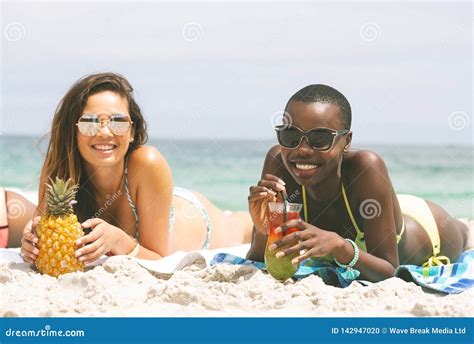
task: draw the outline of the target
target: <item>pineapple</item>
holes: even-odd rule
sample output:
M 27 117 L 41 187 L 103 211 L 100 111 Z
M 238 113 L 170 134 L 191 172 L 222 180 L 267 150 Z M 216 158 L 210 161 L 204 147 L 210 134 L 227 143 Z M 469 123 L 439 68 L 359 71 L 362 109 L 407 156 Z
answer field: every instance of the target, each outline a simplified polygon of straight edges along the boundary
M 54 182 L 51 178 L 46 193 L 46 214 L 42 216 L 36 228 L 37 234 L 39 240 L 38 245 L 39 253 L 36 260 L 36 266 L 40 272 L 56 277 L 62 274 L 71 272 L 84 270 L 84 264 L 78 261 L 75 255 L 75 242 L 84 235 L 82 228 L 76 216 L 73 211 L 72 206 L 75 202 L 74 198 L 77 192 L 78 186 L 73 184 L 73 180 L 69 178 L 66 182 L 57 177 Z

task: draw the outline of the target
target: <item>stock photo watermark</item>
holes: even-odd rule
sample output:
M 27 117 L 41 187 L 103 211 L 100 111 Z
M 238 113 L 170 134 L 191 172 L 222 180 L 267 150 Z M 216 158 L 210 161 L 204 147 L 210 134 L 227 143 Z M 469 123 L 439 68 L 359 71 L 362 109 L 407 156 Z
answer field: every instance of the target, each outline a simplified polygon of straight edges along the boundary
M 21 218 L 25 215 L 26 211 L 26 208 L 25 203 L 19 200 L 15 199 L 7 201 L 7 209 L 8 217 L 11 219 L 16 219 Z
M 281 212 L 271 212 L 270 216 L 263 222 L 264 227 L 267 228 L 269 227 L 269 224 L 273 222 L 279 215 L 279 214 L 283 213 L 283 207 L 281 207 Z M 300 194 L 299 190 L 294 190 L 296 191 L 289 195 L 288 196 L 286 200 L 290 204 L 296 201 L 298 197 Z
M 458 208 L 462 209 L 466 208 L 471 209 L 471 219 L 472 217 L 472 211 L 474 204 L 474 193 L 472 193 L 468 195 L 468 197 L 458 204 Z M 443 218 L 439 224 L 439 226 L 443 228 L 447 226 L 451 221 L 457 220 L 457 218 L 448 214 L 447 216 Z
M 369 43 L 373 42 L 377 40 L 381 37 L 381 29 L 379 25 L 375 22 L 365 22 L 360 28 L 360 36 L 364 42 L 368 42 Z
M 292 125 L 292 119 L 290 115 L 287 111 L 281 111 L 281 110 L 273 113 L 270 118 L 270 123 L 272 128 L 274 128 L 277 126 L 284 126 L 284 128 L 286 128 Z
M 10 42 L 16 42 L 21 40 L 25 38 L 26 36 L 26 31 L 25 27 L 22 23 L 18 22 L 11 22 L 6 25 L 4 29 L 4 35 L 6 40 Z
M 367 199 L 363 201 L 362 201 L 359 207 L 359 211 L 361 215 L 364 219 L 373 219 L 380 216 L 382 211 L 381 205 L 380 204 L 377 200 L 373 199 Z
M 182 29 L 182 35 L 185 40 L 189 42 L 193 42 L 198 40 L 203 36 L 204 32 L 203 28 L 199 23 L 195 22 L 191 22 L 186 24 L 185 24 Z
M 56 330 L 52 329 L 50 325 L 45 325 L 44 329 L 15 329 L 9 328 L 5 330 L 5 336 L 8 337 L 85 337 L 85 330 Z
M 199 217 L 200 215 L 200 211 L 198 207 L 194 204 L 190 202 L 185 202 L 183 206 L 183 217 L 187 219 L 195 219 Z
M 120 190 L 118 191 L 112 195 L 106 195 L 106 199 L 107 199 L 103 206 L 99 208 L 99 210 L 92 216 L 95 218 L 100 218 L 100 217 L 122 194 L 122 193 Z
M 471 122 L 470 117 L 466 112 L 462 111 L 455 111 L 450 114 L 448 120 L 449 127 L 454 130 L 459 131 L 463 130 L 469 127 Z

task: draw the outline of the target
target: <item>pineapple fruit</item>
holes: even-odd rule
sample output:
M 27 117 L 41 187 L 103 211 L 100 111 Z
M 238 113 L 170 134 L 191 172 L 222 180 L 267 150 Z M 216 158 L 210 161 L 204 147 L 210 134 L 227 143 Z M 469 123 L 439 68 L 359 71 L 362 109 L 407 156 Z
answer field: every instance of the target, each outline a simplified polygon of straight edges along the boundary
M 38 239 L 38 245 L 39 253 L 36 260 L 36 266 L 40 272 L 56 277 L 62 274 L 77 271 L 84 271 L 84 264 L 75 258 L 75 242 L 84 235 L 82 228 L 76 216 L 73 211 L 72 204 L 74 204 L 78 186 L 73 184 L 73 180 L 69 178 L 66 182 L 56 176 L 56 181 L 50 180 L 50 184 L 47 185 L 46 198 L 46 214 L 42 216 L 36 228 Z

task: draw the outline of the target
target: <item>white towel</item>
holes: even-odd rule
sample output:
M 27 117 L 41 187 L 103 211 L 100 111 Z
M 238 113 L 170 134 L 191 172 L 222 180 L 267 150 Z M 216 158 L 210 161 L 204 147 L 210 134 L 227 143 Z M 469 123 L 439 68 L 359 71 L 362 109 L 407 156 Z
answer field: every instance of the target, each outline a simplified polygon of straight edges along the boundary
M 174 253 L 169 256 L 156 260 L 146 260 L 133 257 L 123 256 L 115 256 L 111 257 L 103 256 L 98 260 L 87 266 L 91 267 L 102 264 L 109 259 L 113 259 L 116 257 L 126 257 L 135 261 L 143 267 L 158 274 L 163 278 L 170 277 L 175 271 L 180 270 L 188 266 L 195 265 L 202 268 L 209 266 L 211 259 L 218 253 L 226 253 L 235 255 L 241 257 L 245 257 L 250 247 L 250 243 L 238 246 L 208 250 L 203 250 L 190 252 L 180 251 Z M 17 263 L 25 263 L 20 255 L 20 248 L 10 248 L 8 249 L 0 249 L 0 263 L 4 264 L 12 262 Z

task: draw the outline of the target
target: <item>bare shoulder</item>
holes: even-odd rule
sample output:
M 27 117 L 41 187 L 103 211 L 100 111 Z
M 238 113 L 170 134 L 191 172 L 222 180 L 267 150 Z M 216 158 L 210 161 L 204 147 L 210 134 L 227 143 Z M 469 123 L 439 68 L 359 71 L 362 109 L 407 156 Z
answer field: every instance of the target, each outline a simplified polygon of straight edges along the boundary
M 267 153 L 266 156 L 265 161 L 264 168 L 270 168 L 274 169 L 276 165 L 277 166 L 281 166 L 282 164 L 281 151 L 281 147 L 278 145 L 274 145 L 276 146 L 271 147 Z
M 270 157 L 276 158 L 280 156 L 280 161 L 281 159 L 281 149 L 280 145 L 273 145 L 275 146 L 271 147 L 267 153 L 267 158 Z
M 391 185 L 391 183 L 386 165 L 382 157 L 378 154 L 370 150 L 352 150 L 345 155 L 343 163 L 343 175 L 345 180 L 348 181 L 347 185 L 352 185 L 352 188 L 357 192 L 363 194 L 370 193 L 376 190 L 373 189 L 386 190 L 385 186 Z
M 171 170 L 164 156 L 160 153 L 158 149 L 152 146 L 141 146 L 131 152 L 129 159 L 128 166 L 129 172 L 131 179 L 139 178 L 137 180 L 147 180 L 150 182 L 149 178 L 153 178 L 160 177 L 157 179 L 166 181 L 171 179 Z
M 166 163 L 166 160 L 156 147 L 143 145 L 131 152 L 129 160 L 129 163 L 134 164 L 159 164 Z
M 346 167 L 347 172 L 359 174 L 365 172 L 374 172 L 386 170 L 386 166 L 384 161 L 382 157 L 378 154 L 370 150 L 352 150 L 346 154 L 344 160 L 344 164 Z

